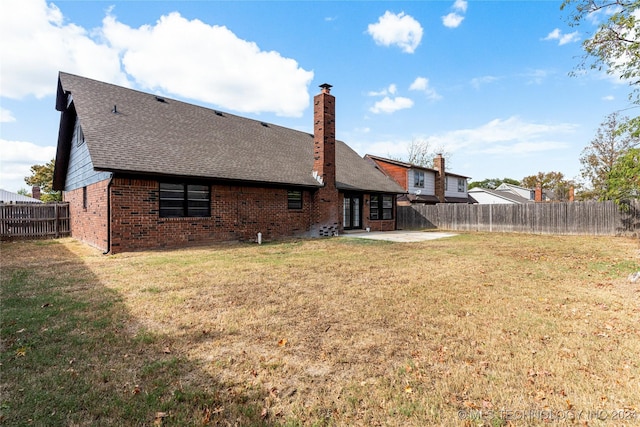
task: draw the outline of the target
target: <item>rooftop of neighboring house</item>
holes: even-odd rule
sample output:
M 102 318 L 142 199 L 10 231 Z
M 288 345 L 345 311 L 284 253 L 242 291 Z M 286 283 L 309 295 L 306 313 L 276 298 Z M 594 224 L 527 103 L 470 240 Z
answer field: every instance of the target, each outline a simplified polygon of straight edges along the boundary
M 43 203 L 42 201 L 31 197 L 15 193 L 2 189 L 0 189 L 0 203 L 10 204 L 13 203 Z
M 521 204 L 526 203 L 533 203 L 532 199 L 525 198 L 519 195 L 507 190 L 493 190 L 484 188 L 476 187 L 468 190 L 470 197 L 473 197 L 473 194 L 483 192 L 499 198 L 509 202 Z
M 414 169 L 436 173 L 438 172 L 438 169 L 430 168 L 405 162 L 399 160 L 391 159 L 369 154 L 366 154 L 364 157 L 368 159 L 384 162 L 391 164 L 409 169 Z M 451 176 L 468 179 L 470 177 L 463 175 L 454 173 L 449 171 L 445 171 L 446 176 Z
M 312 174 L 314 138 L 311 134 L 131 89 L 62 72 L 59 75 L 56 107 L 62 113 L 54 183 L 56 189 L 63 188 L 75 121 L 78 116 L 94 169 L 99 171 L 180 178 L 200 178 L 223 181 L 315 188 L 322 186 Z M 403 189 L 375 168 L 342 141 L 336 141 L 336 187 L 341 190 L 404 193 Z

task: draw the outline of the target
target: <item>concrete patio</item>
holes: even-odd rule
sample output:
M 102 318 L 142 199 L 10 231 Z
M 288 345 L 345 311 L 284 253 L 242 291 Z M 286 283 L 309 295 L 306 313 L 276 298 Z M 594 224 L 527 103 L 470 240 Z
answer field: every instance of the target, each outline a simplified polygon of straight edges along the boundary
M 391 241 L 394 242 L 418 242 L 455 236 L 458 235 L 454 233 L 427 231 L 410 231 L 400 230 L 384 232 L 369 232 L 362 230 L 355 231 L 346 231 L 341 237 Z

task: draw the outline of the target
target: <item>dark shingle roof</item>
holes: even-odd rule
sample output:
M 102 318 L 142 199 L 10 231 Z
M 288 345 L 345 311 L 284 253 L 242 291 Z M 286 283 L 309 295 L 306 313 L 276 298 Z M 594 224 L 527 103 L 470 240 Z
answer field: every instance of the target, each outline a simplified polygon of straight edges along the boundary
M 416 169 L 425 171 L 429 171 L 437 173 L 438 171 L 437 169 L 431 168 L 426 167 L 393 159 L 386 158 L 370 154 L 366 154 L 365 158 L 376 160 L 387 163 L 392 164 L 409 169 Z M 445 171 L 445 175 L 449 176 L 453 176 L 463 178 L 470 178 L 470 177 L 463 175 L 458 174 L 447 171 Z
M 321 186 L 312 176 L 313 162 L 313 136 L 307 133 L 230 114 L 114 85 L 60 72 L 57 106 L 64 105 L 67 92 L 71 95 L 94 167 L 98 170 L 168 176 L 191 177 L 312 187 Z M 376 169 L 343 142 L 336 141 L 336 171 L 338 188 L 386 192 L 404 192 L 399 186 Z

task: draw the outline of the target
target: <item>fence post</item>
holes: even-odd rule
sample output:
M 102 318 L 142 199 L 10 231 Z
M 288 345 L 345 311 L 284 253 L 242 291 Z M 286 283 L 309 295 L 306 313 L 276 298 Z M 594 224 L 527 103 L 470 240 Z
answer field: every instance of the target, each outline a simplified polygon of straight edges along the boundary
M 57 202 L 56 201 L 54 209 L 55 215 L 55 222 L 54 226 L 55 234 L 55 238 L 58 238 L 59 236 L 59 206 Z

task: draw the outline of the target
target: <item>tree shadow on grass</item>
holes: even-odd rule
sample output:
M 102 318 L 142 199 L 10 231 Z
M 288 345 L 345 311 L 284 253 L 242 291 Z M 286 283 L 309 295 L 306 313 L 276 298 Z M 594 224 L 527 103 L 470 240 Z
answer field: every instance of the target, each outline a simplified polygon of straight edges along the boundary
M 0 285 L 1 316 L 0 367 L 2 374 L 0 382 L 0 425 L 164 425 L 274 425 L 273 421 L 263 413 L 265 392 L 249 385 L 221 383 L 202 371 L 195 362 L 164 345 L 170 338 L 142 329 L 127 309 L 121 296 L 115 291 L 104 286 L 78 255 L 57 241 L 2 243 L 2 269 Z M 80 251 L 90 250 L 77 244 Z

